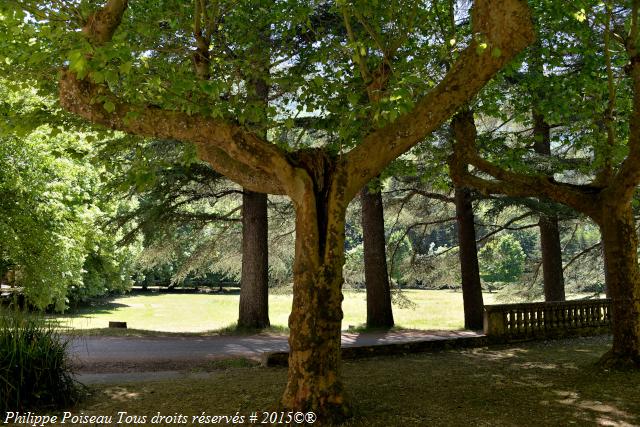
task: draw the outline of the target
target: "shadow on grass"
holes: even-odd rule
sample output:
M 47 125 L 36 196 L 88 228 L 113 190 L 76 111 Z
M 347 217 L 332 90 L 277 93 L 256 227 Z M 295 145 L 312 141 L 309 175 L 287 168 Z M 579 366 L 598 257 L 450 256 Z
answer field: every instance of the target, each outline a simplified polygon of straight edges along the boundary
M 607 372 L 596 367 L 595 363 L 610 345 L 608 337 L 591 338 L 521 344 L 517 346 L 508 346 L 447 352 L 436 354 L 396 358 L 389 362 L 390 373 L 366 363 L 351 363 L 345 371 L 355 396 L 357 416 L 349 425 L 383 425 L 385 420 L 392 422 L 391 412 L 397 415 L 397 425 L 505 425 L 511 426 L 564 425 L 600 425 L 623 426 L 638 425 L 640 412 L 640 373 Z M 403 404 L 390 403 L 379 397 L 392 397 Z
M 610 345 L 609 338 L 596 337 L 437 353 L 361 360 L 345 363 L 342 370 L 346 389 L 354 407 L 355 417 L 348 422 L 348 426 L 565 426 L 569 425 L 590 426 L 631 426 L 640 424 L 640 373 L 609 372 L 595 368 L 594 364 Z M 120 410 L 153 415 L 161 405 L 163 413 L 177 412 L 187 415 L 198 415 L 203 411 L 221 414 L 238 411 L 243 414 L 276 408 L 286 381 L 286 368 L 251 368 L 227 366 L 212 378 L 143 383 L 95 389 L 96 399 L 80 408 L 85 413 L 114 413 Z

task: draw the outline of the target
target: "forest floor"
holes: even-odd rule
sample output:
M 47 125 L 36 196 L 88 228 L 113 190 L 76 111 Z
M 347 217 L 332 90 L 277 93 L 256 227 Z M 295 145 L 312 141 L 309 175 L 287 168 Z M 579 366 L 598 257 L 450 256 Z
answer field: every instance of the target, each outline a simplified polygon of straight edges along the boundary
M 640 425 L 640 372 L 611 372 L 597 368 L 593 365 L 611 344 L 608 336 L 536 342 L 393 357 L 386 357 L 344 362 L 342 374 L 355 415 L 348 426 L 542 426 L 592 425 L 627 426 Z M 91 397 L 71 412 L 100 415 L 114 415 L 123 410 L 130 415 L 147 415 L 149 419 L 159 412 L 163 415 L 181 414 L 190 417 L 196 415 L 248 415 L 256 410 L 262 419 L 262 411 L 274 410 L 286 381 L 286 368 L 265 368 L 241 359 L 216 363 L 206 370 L 199 368 L 191 370 L 188 376 L 143 382 L 95 385 L 90 387 Z

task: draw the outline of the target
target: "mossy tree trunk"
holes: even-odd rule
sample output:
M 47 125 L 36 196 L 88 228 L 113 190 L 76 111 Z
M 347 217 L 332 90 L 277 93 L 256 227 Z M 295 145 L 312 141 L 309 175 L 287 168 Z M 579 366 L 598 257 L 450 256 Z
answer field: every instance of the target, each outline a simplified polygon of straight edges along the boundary
M 606 282 L 612 301 L 612 321 L 613 343 L 612 349 L 602 360 L 603 364 L 615 367 L 640 367 L 640 274 L 637 254 L 638 240 L 631 203 L 627 203 L 621 206 L 617 203 L 604 203 L 600 224 L 604 251 Z
M 238 327 L 242 328 L 261 329 L 270 326 L 268 307 L 268 228 L 267 195 L 244 189 L 243 194 L 242 221 L 243 228 L 242 243 L 242 267 Z
M 483 329 L 483 312 L 484 308 L 477 253 L 476 237 L 473 208 L 471 198 L 470 190 L 466 188 L 456 187 L 454 197 L 455 201 L 458 235 L 459 254 L 463 297 L 465 329 L 479 330 Z
M 390 328 L 394 326 L 389 278 L 387 266 L 383 203 L 381 191 L 379 187 L 371 189 L 366 185 L 361 191 L 361 212 L 364 250 L 364 265 L 367 301 L 367 327 L 374 328 Z

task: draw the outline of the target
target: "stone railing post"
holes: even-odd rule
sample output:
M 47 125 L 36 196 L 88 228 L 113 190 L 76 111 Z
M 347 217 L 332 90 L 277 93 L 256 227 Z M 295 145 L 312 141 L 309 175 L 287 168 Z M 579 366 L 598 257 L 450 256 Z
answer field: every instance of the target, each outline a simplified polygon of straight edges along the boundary
M 506 313 L 502 310 L 492 310 L 493 307 L 485 306 L 484 315 L 483 326 L 484 334 L 490 337 L 502 337 L 507 334 Z

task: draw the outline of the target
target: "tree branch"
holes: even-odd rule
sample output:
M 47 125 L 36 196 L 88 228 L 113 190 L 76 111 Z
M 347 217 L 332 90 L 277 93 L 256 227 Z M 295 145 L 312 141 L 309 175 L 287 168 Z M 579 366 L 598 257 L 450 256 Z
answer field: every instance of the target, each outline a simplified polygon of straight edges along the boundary
M 521 220 L 525 219 L 534 215 L 534 212 L 526 212 L 526 213 L 511 219 L 501 226 L 494 230 L 488 233 L 482 237 L 476 240 L 476 243 L 480 243 L 486 240 L 492 236 L 504 230 L 518 230 L 530 228 L 538 226 L 538 224 L 532 224 L 520 227 L 510 228 L 511 225 Z
M 109 128 L 141 136 L 192 142 L 196 145 L 200 156 L 217 170 L 241 185 L 253 191 L 276 194 L 296 193 L 297 173 L 289 163 L 284 152 L 280 149 L 237 125 L 220 120 L 147 106 L 134 106 L 122 101 L 112 94 L 106 86 L 96 84 L 87 79 L 81 80 L 71 71 L 63 70 L 59 84 L 60 103 L 65 109 L 93 122 Z M 91 16 L 82 30 L 87 39 L 96 46 L 109 42 L 120 23 L 127 6 L 127 0 L 109 0 L 106 5 Z M 102 107 L 109 102 L 110 108 Z
M 463 51 L 443 80 L 431 91 L 418 101 L 412 112 L 401 116 L 394 122 L 367 135 L 360 145 L 347 154 L 349 180 L 347 186 L 347 195 L 353 197 L 367 182 L 378 174 L 394 159 L 422 140 L 438 127 L 463 105 L 469 101 L 496 73 L 518 53 L 535 39 L 529 10 L 525 1 L 517 0 L 476 0 L 473 12 L 473 33 L 477 35 L 467 48 Z
M 580 258 L 585 255 L 601 246 L 602 242 L 597 242 L 597 243 L 585 249 L 570 259 L 568 263 L 564 265 L 563 270 L 567 270 L 566 269 Z

